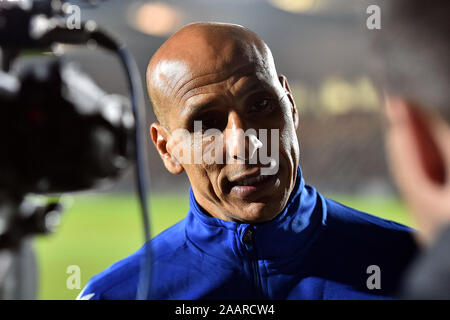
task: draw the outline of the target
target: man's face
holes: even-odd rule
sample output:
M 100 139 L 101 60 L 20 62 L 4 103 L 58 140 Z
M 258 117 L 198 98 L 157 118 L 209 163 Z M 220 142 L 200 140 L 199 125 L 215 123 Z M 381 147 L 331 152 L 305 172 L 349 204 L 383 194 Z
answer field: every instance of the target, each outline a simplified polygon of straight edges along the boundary
M 265 59 L 264 54 L 249 52 L 255 47 L 241 49 L 230 46 L 230 54 L 210 55 L 206 58 L 197 57 L 192 63 L 181 61 L 162 62 L 156 69 L 164 69 L 162 74 L 159 70 L 153 73 L 160 75 L 150 81 L 161 82 L 161 87 L 168 99 L 165 103 L 170 105 L 165 116 L 166 126 L 153 124 L 152 137 L 170 172 L 174 172 L 173 167 L 178 166 L 186 171 L 198 203 L 209 214 L 222 220 L 249 223 L 256 223 L 271 220 L 284 208 L 296 181 L 299 155 L 299 149 L 296 130 L 298 120 L 295 105 L 285 78 L 277 76 L 271 57 Z M 271 157 L 272 163 L 260 159 L 258 152 L 263 150 Z M 211 149 L 215 150 L 209 154 L 224 161 L 211 161 L 211 157 L 205 160 L 205 150 Z M 267 129 L 267 138 L 262 137 L 260 129 Z M 211 129 L 220 134 L 211 139 Z M 247 133 L 254 129 L 253 133 L 244 137 L 242 133 Z M 165 140 L 166 144 L 157 143 L 158 139 Z M 164 145 L 165 157 L 159 146 Z M 226 46 L 221 45 L 221 52 L 226 51 Z M 270 171 L 269 166 L 276 169 Z M 195 157 L 200 154 L 201 159 Z M 268 171 L 272 174 L 263 174 Z M 244 52 L 236 54 L 240 50 Z

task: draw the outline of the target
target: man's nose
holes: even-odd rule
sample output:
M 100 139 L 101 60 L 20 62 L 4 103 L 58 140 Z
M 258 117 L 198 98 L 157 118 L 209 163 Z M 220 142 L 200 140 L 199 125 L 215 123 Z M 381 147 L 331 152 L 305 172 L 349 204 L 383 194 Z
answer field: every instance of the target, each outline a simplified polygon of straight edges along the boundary
M 225 132 L 225 139 L 227 156 L 235 160 L 243 160 L 241 161 L 249 160 L 254 157 L 256 150 L 262 146 L 262 144 L 258 139 L 256 135 L 256 129 L 247 127 L 246 124 L 236 112 L 231 112 L 228 117 L 228 120 Z

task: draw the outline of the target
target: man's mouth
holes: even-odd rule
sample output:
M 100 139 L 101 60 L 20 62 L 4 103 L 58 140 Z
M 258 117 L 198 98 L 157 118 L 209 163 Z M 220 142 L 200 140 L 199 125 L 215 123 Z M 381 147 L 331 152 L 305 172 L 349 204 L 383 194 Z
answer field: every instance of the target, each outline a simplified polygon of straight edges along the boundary
M 233 185 L 238 186 L 248 186 L 258 184 L 258 183 L 263 181 L 270 177 L 271 176 L 263 175 L 259 175 L 255 177 L 245 178 L 240 179 L 232 183 Z
M 272 175 L 261 175 L 259 170 L 258 172 L 250 175 L 245 175 L 236 179 L 233 179 L 230 183 L 231 188 L 230 191 L 231 194 L 240 198 L 246 198 L 252 195 L 258 194 L 262 191 L 269 191 L 273 188 L 270 188 L 279 184 L 278 174 Z

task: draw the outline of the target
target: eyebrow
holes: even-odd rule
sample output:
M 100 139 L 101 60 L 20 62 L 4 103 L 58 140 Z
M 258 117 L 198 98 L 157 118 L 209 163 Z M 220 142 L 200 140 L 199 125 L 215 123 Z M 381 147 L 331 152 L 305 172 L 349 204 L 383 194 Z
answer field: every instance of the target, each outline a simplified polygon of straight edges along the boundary
M 257 90 L 259 88 L 266 88 L 266 85 L 264 85 L 264 82 L 259 79 L 254 75 L 252 75 L 252 76 L 243 87 L 236 91 L 236 96 L 245 96 L 252 92 L 253 91 Z
M 209 109 L 210 109 L 218 104 L 220 99 L 216 98 L 214 98 L 209 100 L 193 104 L 185 107 L 181 114 L 181 118 L 186 118 L 186 122 L 189 122 L 196 117 Z

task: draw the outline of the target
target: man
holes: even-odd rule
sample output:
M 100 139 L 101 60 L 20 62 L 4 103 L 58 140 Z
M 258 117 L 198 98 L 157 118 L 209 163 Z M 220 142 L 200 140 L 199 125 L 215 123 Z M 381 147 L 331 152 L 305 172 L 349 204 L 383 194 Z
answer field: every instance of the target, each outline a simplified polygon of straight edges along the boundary
M 159 122 L 151 124 L 151 137 L 168 171 L 174 174 L 186 173 L 191 183 L 189 211 L 185 219 L 160 234 L 149 243 L 152 254 L 152 279 L 149 299 L 378 299 L 391 297 L 397 286 L 400 276 L 416 250 L 410 230 L 406 227 L 352 209 L 325 198 L 312 187 L 305 184 L 299 165 L 299 148 L 296 131 L 299 123 L 297 110 L 286 77 L 277 75 L 271 52 L 265 43 L 251 31 L 237 25 L 214 23 L 196 23 L 184 27 L 166 41 L 151 59 L 147 72 L 148 91 Z M 79 296 L 95 299 L 135 299 L 141 259 L 145 252 L 144 248 L 94 277 Z M 258 162 L 252 160 L 265 149 L 271 155 Z M 264 130 L 269 130 L 278 139 L 263 139 Z M 204 157 L 213 145 L 212 160 Z
M 438 0 L 428 4 L 418 0 L 397 0 L 380 2 L 382 15 L 382 28 L 373 43 L 383 61 L 380 75 L 385 92 L 385 111 L 387 118 L 386 143 L 391 169 L 399 189 L 410 209 L 419 228 L 418 239 L 425 249 L 410 271 L 404 285 L 403 298 L 450 299 L 450 182 L 449 178 L 450 166 L 450 45 L 448 37 L 450 33 L 450 21 L 448 15 L 450 11 L 450 3 L 445 0 Z

